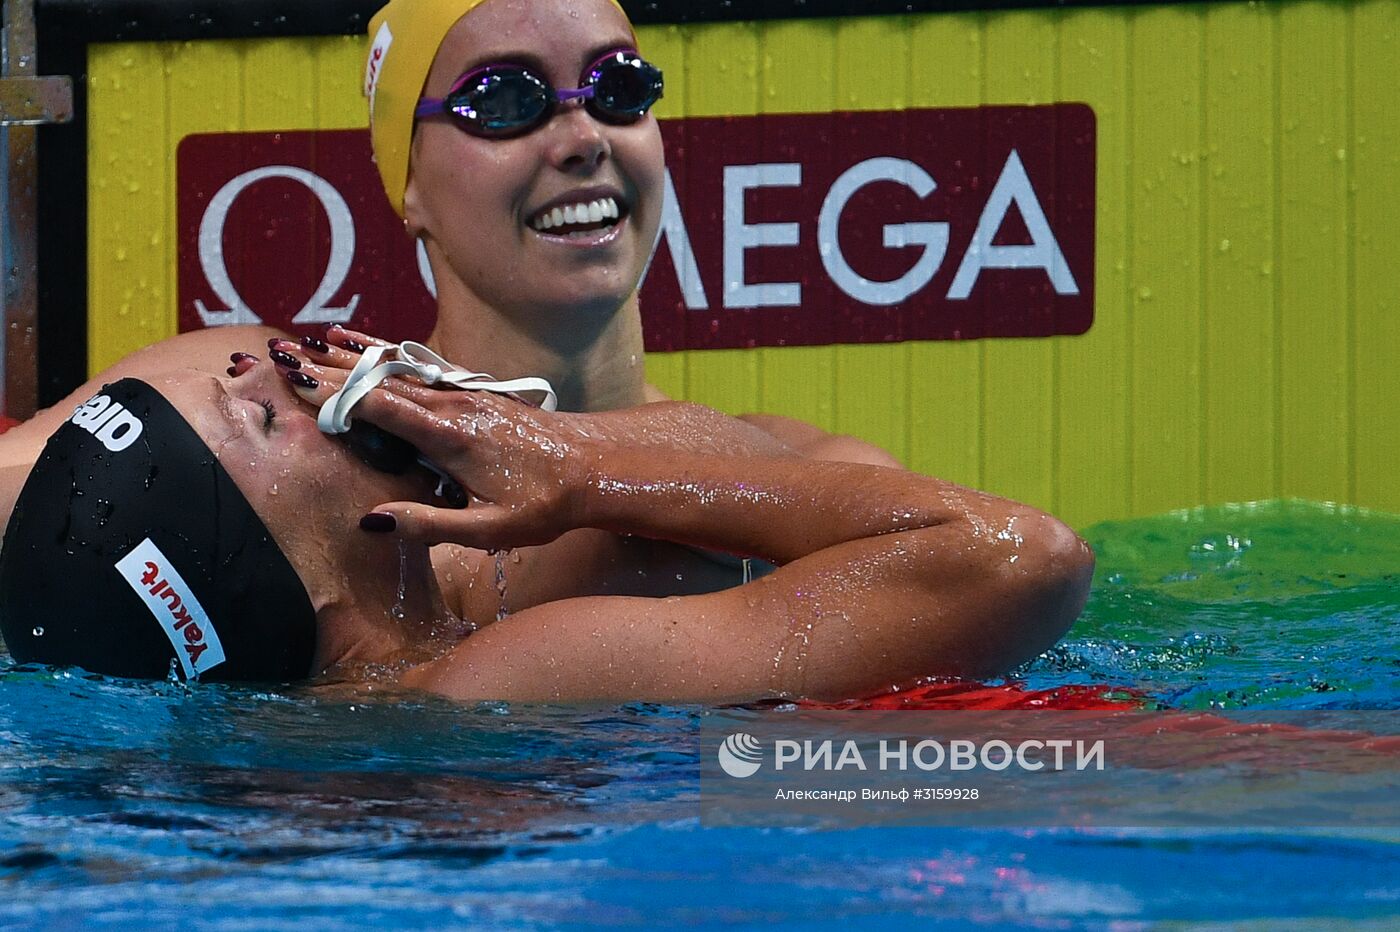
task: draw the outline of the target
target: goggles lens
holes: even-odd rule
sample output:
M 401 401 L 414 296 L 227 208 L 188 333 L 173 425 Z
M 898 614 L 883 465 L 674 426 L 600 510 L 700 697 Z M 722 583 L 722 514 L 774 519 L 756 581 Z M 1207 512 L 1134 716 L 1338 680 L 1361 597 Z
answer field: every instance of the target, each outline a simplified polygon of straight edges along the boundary
M 619 50 L 605 55 L 586 69 L 579 89 L 555 90 L 546 80 L 523 66 L 510 64 L 485 65 L 461 76 L 444 99 L 423 98 L 419 103 L 415 114 L 422 118 L 447 115 L 470 134 L 491 138 L 503 138 L 526 133 L 547 122 L 560 102 L 582 98 L 585 107 L 596 119 L 613 124 L 628 124 L 641 119 L 664 93 L 663 73 L 632 50 Z

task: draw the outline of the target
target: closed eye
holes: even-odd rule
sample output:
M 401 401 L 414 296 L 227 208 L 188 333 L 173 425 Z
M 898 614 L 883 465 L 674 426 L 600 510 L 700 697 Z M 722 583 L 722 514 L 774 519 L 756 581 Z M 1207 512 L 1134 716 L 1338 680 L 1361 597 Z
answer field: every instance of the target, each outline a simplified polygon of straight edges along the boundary
M 269 431 L 276 417 L 276 410 L 275 406 L 271 400 L 264 399 L 258 402 L 265 412 L 263 427 L 265 432 Z

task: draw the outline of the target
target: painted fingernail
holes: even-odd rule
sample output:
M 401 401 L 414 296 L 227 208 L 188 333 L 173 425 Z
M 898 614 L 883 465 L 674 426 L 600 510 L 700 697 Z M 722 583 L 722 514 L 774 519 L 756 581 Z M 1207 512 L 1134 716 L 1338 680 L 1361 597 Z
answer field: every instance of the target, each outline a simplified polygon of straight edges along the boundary
M 295 369 L 290 369 L 284 372 L 284 375 L 291 384 L 297 387 L 309 389 L 315 389 L 319 387 L 319 382 L 315 379 L 308 375 Z
M 283 338 L 277 337 L 279 338 L 271 338 L 267 341 L 267 345 L 269 349 L 275 349 L 279 343 L 283 342 Z
M 355 340 L 347 338 L 343 346 L 347 349 L 354 352 L 363 354 L 366 351 L 367 347 Z
M 294 370 L 300 368 L 300 362 L 297 358 L 282 350 L 274 349 L 269 352 L 270 357 L 275 363 Z
M 235 352 L 230 355 L 230 361 L 235 364 L 244 361 L 258 362 L 258 357 L 249 353 L 239 352 Z
M 361 529 L 372 533 L 389 533 L 395 531 L 397 524 L 395 517 L 390 513 L 373 512 L 362 516 L 359 523 Z
M 301 345 L 306 348 L 315 352 L 324 353 L 328 352 L 329 347 L 326 342 L 318 338 L 310 336 L 303 336 L 300 340 Z
M 226 371 L 230 377 L 236 377 L 238 374 L 237 370 L 233 366 L 229 366 Z

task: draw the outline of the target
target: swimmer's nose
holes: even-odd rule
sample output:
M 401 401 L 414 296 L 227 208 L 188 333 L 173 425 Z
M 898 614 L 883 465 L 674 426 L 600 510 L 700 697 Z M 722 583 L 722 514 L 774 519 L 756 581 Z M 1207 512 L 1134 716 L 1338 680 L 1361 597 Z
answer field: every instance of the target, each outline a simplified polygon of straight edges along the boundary
M 550 128 L 552 135 L 549 151 L 550 161 L 557 167 L 564 170 L 593 169 L 603 164 L 610 157 L 611 149 L 606 126 L 585 109 L 581 100 L 562 104 Z

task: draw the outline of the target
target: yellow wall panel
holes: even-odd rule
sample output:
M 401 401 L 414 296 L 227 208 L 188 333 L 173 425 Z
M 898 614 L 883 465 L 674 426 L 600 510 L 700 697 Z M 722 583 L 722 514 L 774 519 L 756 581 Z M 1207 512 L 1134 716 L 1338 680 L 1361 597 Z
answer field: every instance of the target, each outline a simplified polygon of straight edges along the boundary
M 316 91 L 314 60 L 300 39 L 271 39 L 247 45 L 243 58 L 243 129 L 250 131 L 269 131 L 294 126 L 314 126 Z
M 1204 343 L 1202 362 L 1204 499 L 1214 501 L 1239 501 L 1277 493 L 1278 479 L 1275 451 L 1276 424 L 1275 329 L 1272 315 L 1256 312 L 1245 327 L 1236 308 L 1268 308 L 1273 298 L 1274 278 L 1262 272 L 1275 262 L 1275 173 L 1273 115 L 1267 108 L 1240 106 L 1241 101 L 1270 100 L 1274 86 L 1274 16 L 1262 6 L 1230 5 L 1204 20 L 1204 144 L 1198 156 L 1205 224 L 1199 252 L 1203 281 Z
M 1366 3 L 1352 9 L 1351 37 L 1352 57 L 1350 184 L 1347 192 L 1354 210 L 1352 287 L 1349 303 L 1356 318 L 1352 387 L 1355 409 L 1352 421 L 1354 500 L 1400 513 L 1400 352 L 1400 216 L 1400 121 L 1395 117 L 1400 96 L 1400 3 Z
M 1202 24 L 1197 8 L 1172 6 L 1145 10 L 1133 17 L 1129 54 L 1131 97 L 1129 157 L 1131 168 L 1130 301 L 1123 310 L 1101 304 L 1104 315 L 1126 312 L 1133 331 L 1130 431 L 1134 513 L 1153 513 L 1198 503 L 1203 499 L 1201 476 L 1201 353 L 1202 349 L 1201 234 L 1202 203 L 1200 178 Z
M 1348 137 L 1347 5 L 1308 2 L 1289 7 L 1279 26 L 1281 136 L 1280 141 L 1280 245 L 1278 267 L 1270 266 L 1267 274 L 1277 275 L 1282 383 L 1280 387 L 1283 485 L 1292 494 L 1315 499 L 1350 498 L 1350 390 L 1349 255 L 1350 245 Z
M 662 118 L 1083 101 L 1095 110 L 1098 138 L 1094 325 L 1082 336 L 1020 341 L 992 340 L 652 354 L 647 371 L 665 390 L 728 410 L 785 413 L 880 443 L 918 469 L 1053 508 L 1076 525 L 1208 502 L 1295 495 L 1400 510 L 1400 439 L 1394 401 L 1400 389 L 1400 119 L 1400 4 L 1389 1 L 1226 3 L 643 27 L 640 42 L 671 78 Z M 94 370 L 176 330 L 174 153 L 191 132 L 363 127 L 361 37 L 330 38 L 99 45 L 90 49 L 90 364 Z
M 173 215 L 174 180 L 170 154 L 160 142 L 167 138 L 167 88 L 171 75 L 168 45 L 134 44 L 101 49 L 94 55 L 89 77 L 89 123 L 90 173 L 88 270 L 90 307 L 103 310 L 90 316 L 89 358 L 94 370 L 173 332 L 175 294 L 167 275 L 175 255 L 166 218 Z
M 1085 335 L 1056 341 L 1058 396 L 1051 438 L 1055 446 L 1058 477 L 1055 502 L 1058 510 L 1130 515 L 1132 476 L 1129 467 L 1129 399 L 1131 347 L 1128 317 L 1122 311 L 1130 302 L 1128 262 L 1130 203 L 1127 126 L 1129 102 L 1127 65 L 1128 21 L 1117 12 L 1105 10 L 1083 10 L 1064 17 L 1057 49 L 1060 70 L 1056 94 L 1059 99 L 1093 101 L 1098 126 L 1096 240 L 1096 321 Z

